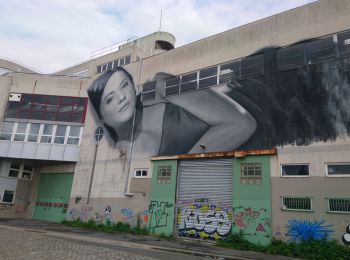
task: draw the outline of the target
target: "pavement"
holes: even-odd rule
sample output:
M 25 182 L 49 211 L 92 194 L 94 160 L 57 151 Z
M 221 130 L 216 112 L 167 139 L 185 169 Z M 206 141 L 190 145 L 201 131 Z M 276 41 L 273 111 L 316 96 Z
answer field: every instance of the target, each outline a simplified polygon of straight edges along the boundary
M 80 228 L 69 227 L 55 223 L 26 219 L 0 219 L 0 259 L 113 259 L 134 259 L 138 260 L 159 259 L 165 259 L 169 260 L 174 259 L 234 259 L 247 260 L 251 259 L 272 260 L 290 260 L 295 258 L 271 255 L 249 251 L 243 251 L 223 248 L 215 246 L 215 242 L 191 239 L 167 239 L 151 236 L 134 235 L 122 233 L 106 233 Z

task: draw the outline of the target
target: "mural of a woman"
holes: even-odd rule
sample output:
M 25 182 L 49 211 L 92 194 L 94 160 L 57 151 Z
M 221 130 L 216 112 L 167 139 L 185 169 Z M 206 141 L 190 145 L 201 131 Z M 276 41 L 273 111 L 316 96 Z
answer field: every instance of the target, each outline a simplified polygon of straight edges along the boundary
M 129 144 L 133 132 L 133 154 L 164 155 L 203 152 L 203 144 L 205 148 L 205 152 L 233 150 L 248 140 L 257 128 L 256 120 L 241 106 L 223 93 L 214 88 L 210 88 L 203 91 L 197 91 L 180 95 L 164 98 L 160 102 L 150 105 L 142 105 L 140 96 L 136 94 L 133 78 L 124 68 L 118 67 L 117 69 L 106 72 L 93 81 L 88 90 L 88 95 L 95 112 L 110 134 L 111 138 L 119 149 Z

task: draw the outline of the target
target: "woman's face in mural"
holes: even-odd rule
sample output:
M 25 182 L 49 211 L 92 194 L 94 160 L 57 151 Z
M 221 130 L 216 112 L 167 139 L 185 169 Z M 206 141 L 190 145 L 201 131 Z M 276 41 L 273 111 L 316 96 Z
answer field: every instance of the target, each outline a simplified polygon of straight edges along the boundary
M 134 86 L 129 79 L 126 74 L 122 71 L 118 71 L 114 73 L 108 81 L 103 92 L 101 102 L 100 109 L 102 117 L 104 123 L 113 128 L 117 128 L 124 123 L 128 121 L 132 117 L 135 110 L 136 104 L 136 96 Z

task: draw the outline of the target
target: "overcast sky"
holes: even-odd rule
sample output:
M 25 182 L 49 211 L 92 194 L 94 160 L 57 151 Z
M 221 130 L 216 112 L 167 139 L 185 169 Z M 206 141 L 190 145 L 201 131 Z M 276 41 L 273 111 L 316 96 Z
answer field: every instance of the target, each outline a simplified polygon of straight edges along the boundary
M 259 19 L 315 1 L 313 0 L 160 0 L 23 0 L 0 0 L 0 58 L 6 58 L 19 63 L 42 73 L 51 73 L 61 69 L 81 62 L 90 58 L 92 52 L 109 45 L 136 36 L 140 37 L 159 30 L 161 9 L 163 14 L 161 30 L 172 33 L 176 38 L 176 47 L 198 40 L 203 38 Z

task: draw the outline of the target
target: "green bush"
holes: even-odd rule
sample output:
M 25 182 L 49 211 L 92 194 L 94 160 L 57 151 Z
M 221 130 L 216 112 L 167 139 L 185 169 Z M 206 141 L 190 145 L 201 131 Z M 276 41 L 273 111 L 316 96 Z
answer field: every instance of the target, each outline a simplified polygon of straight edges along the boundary
M 350 260 L 350 248 L 342 245 L 334 240 L 311 240 L 301 241 L 300 243 L 290 242 L 285 242 L 281 240 L 277 240 L 273 239 L 270 245 L 266 246 L 257 245 L 250 242 L 246 240 L 241 232 L 237 234 L 231 234 L 224 239 L 218 241 L 217 245 L 222 247 L 261 252 L 267 253 L 268 254 L 279 255 L 309 259 L 320 260 L 330 260 L 328 259 L 337 260 Z
M 98 224 L 93 220 L 92 219 L 85 222 L 79 219 L 71 221 L 63 220 L 61 223 L 68 226 L 75 227 L 80 227 L 85 228 L 102 231 L 105 232 L 116 232 L 129 233 L 139 235 L 148 235 L 149 233 L 147 229 L 147 228 L 140 227 L 139 225 L 132 227 L 127 223 L 119 222 L 112 224 L 101 224 L 103 223 Z

